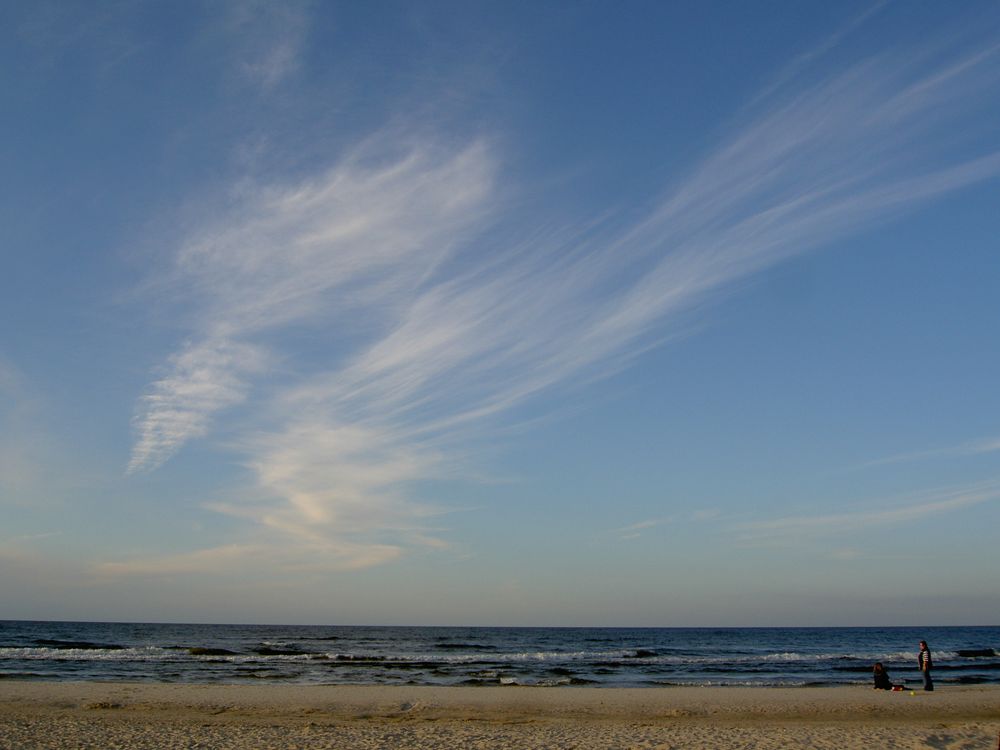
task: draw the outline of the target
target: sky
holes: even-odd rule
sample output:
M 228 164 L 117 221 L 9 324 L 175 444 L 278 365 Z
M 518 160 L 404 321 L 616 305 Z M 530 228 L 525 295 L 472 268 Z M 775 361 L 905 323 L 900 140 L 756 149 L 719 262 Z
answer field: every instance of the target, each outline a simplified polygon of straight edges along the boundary
M 0 619 L 367 624 L 590 626 L 930 625 L 1000 623 L 1000 254 L 1000 7 L 994 2 L 390 2 L 39 2 L 0 6 L 0 258 Z

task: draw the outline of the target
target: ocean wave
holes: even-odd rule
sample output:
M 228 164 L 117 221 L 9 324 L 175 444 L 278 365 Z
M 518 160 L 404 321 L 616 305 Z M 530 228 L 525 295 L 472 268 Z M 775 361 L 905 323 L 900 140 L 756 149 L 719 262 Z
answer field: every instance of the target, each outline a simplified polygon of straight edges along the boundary
M 66 647 L 52 648 L 12 647 L 0 648 L 0 658 L 7 659 L 42 660 L 63 662 L 68 661 L 141 661 L 164 660 L 176 657 L 160 647 L 122 647 L 111 649 L 75 649 Z
M 186 649 L 187 653 L 193 656 L 236 656 L 239 654 L 228 649 L 205 647 L 191 647 Z
M 36 646 L 60 650 L 122 650 L 127 648 L 126 646 L 117 644 L 103 644 L 86 641 L 70 641 L 55 639 L 49 639 L 41 638 L 33 641 Z
M 263 645 L 256 648 L 251 649 L 252 652 L 261 656 L 309 656 L 312 652 L 304 652 L 300 649 L 275 647 Z
M 804 686 L 811 684 L 868 685 L 872 663 L 881 660 L 895 677 L 917 681 L 915 642 L 924 636 L 935 646 L 935 676 L 944 684 L 1000 683 L 1000 658 L 989 644 L 1000 642 L 999 628 L 911 629 L 705 629 L 663 630 L 609 629 L 391 628 L 159 625 L 0 622 L 0 675 L 5 679 L 45 679 L 216 682 L 252 680 L 323 684 L 502 684 L 558 686 L 596 684 L 613 686 L 700 685 Z
M 1000 662 L 982 662 L 967 664 L 944 664 L 937 662 L 934 666 L 935 671 L 976 671 L 993 670 L 1000 671 Z
M 959 657 L 968 658 L 996 657 L 997 655 L 996 651 L 992 648 L 984 648 L 980 649 L 965 649 L 956 651 L 956 653 Z

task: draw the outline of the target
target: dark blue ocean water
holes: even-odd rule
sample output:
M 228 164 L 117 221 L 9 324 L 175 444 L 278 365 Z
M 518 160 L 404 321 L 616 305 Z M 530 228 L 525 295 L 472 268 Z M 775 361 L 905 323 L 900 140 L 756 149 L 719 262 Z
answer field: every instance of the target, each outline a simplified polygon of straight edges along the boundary
M 1000 627 L 856 628 L 526 628 L 286 626 L 93 623 L 0 621 L 0 679 L 103 680 L 201 683 L 282 682 L 321 684 L 535 685 L 663 686 L 695 685 L 805 686 L 871 683 L 871 665 L 878 660 L 886 665 L 894 682 L 920 685 L 920 676 L 916 668 L 917 642 L 927 639 L 935 656 L 935 680 L 938 685 L 1000 683 Z

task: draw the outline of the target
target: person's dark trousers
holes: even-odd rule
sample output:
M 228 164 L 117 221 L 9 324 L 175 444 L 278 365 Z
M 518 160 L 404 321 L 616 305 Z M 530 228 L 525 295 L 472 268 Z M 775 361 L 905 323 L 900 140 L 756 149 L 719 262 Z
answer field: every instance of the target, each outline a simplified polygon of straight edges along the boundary
M 931 675 L 929 671 L 922 672 L 924 691 L 933 691 L 934 689 L 933 683 L 931 677 Z

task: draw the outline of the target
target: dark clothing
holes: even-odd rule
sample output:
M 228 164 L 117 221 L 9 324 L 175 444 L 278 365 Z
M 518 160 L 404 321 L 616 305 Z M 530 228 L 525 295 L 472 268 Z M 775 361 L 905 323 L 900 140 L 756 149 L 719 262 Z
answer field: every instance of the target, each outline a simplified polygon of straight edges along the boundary
M 881 672 L 877 671 L 873 672 L 874 682 L 874 689 L 891 690 L 893 686 L 892 685 L 887 671 L 883 670 Z
M 933 691 L 934 687 L 931 675 L 932 659 L 931 654 L 928 648 L 922 648 L 918 655 L 918 664 L 922 675 L 924 691 Z

